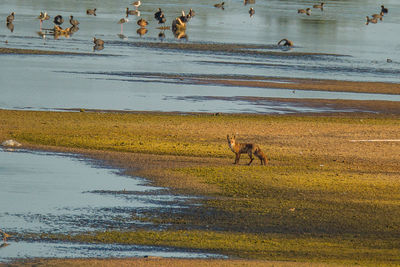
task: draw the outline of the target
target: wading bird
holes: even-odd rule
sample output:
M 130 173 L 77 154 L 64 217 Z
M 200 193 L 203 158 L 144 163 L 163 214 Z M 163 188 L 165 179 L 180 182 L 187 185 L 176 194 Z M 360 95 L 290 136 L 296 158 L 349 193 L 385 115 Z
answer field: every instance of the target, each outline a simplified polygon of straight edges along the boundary
M 298 13 L 301 14 L 305 14 L 309 16 L 311 15 L 311 9 L 309 8 L 305 9 L 298 9 Z
M 252 8 L 251 9 L 250 7 L 249 12 L 251 18 L 255 13 L 255 10 Z
M 42 27 L 42 22 L 45 20 L 49 20 L 50 18 L 50 16 L 46 13 L 48 12 L 40 12 L 40 15 L 37 17 L 40 21 L 40 30 Z
M 121 18 L 118 22 L 118 24 L 121 24 L 121 35 L 123 31 L 123 24 L 127 22 L 129 22 L 129 20 L 125 18 Z
M 11 14 L 7 16 L 6 20 L 7 24 L 10 23 L 12 23 L 15 18 L 15 12 L 12 12 Z
M 134 6 L 137 10 L 140 5 L 141 5 L 141 1 L 139 0 L 140 1 L 136 1 L 131 4 Z
M 324 3 L 322 2 L 319 4 L 317 4 L 313 5 L 313 8 L 316 8 L 321 9 L 322 12 L 324 5 Z
M 79 21 L 78 22 L 75 18 L 74 20 L 72 15 L 70 15 L 70 24 L 73 26 L 78 26 L 80 24 Z

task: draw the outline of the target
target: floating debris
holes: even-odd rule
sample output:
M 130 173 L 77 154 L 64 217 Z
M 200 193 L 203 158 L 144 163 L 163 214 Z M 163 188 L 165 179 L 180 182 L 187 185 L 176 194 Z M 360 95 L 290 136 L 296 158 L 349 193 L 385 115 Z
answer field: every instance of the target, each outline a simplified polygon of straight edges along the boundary
M 6 147 L 18 147 L 22 146 L 22 144 L 14 140 L 10 139 L 11 140 L 6 140 L 0 144 L 3 146 Z M 1 229 L 0 231 L 1 233 Z

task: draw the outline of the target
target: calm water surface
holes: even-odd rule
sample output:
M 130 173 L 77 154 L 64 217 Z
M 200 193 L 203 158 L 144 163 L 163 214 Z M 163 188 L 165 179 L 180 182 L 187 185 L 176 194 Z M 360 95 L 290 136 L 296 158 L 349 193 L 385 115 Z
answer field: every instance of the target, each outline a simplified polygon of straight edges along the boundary
M 142 36 L 137 35 L 136 16 L 131 16 L 123 28 L 124 39 L 120 39 L 120 26 L 117 22 L 124 14 L 131 1 L 79 1 L 75 0 L 63 1 L 48 0 L 28 1 L 2 0 L 0 6 L 0 16 L 4 18 L 12 11 L 16 12 L 13 33 L 4 24 L 0 29 L 0 47 L 23 48 L 91 53 L 93 56 L 1 55 L 0 76 L 0 108 L 15 109 L 27 109 L 91 108 L 125 110 L 194 111 L 221 112 L 257 112 L 261 113 L 282 112 L 278 105 L 257 106 L 233 101 L 190 101 L 197 96 L 245 96 L 347 99 L 388 99 L 399 102 L 399 96 L 392 97 L 379 95 L 308 92 L 292 95 L 290 90 L 262 89 L 182 84 L 177 81 L 166 81 L 161 78 L 147 79 L 145 73 L 223 75 L 230 74 L 270 77 L 298 77 L 366 81 L 400 82 L 400 38 L 396 33 L 400 25 L 400 2 L 389 0 L 384 3 L 390 11 L 379 24 L 365 25 L 365 16 L 380 12 L 381 1 L 363 0 L 343 0 L 326 2 L 324 12 L 314 8 L 311 16 L 297 14 L 297 9 L 309 7 L 316 3 L 309 1 L 258 1 L 253 5 L 245 6 L 238 0 L 226 0 L 225 10 L 213 8 L 214 1 L 144 1 L 140 9 L 141 17 L 149 21 L 148 32 Z M 166 29 L 164 42 L 173 43 L 238 44 L 236 43 L 265 45 L 264 51 L 280 51 L 275 45 L 281 38 L 289 38 L 295 42 L 294 52 L 314 52 L 334 54 L 338 56 L 306 56 L 298 57 L 276 56 L 257 56 L 234 53 L 217 53 L 210 51 L 188 51 L 134 46 L 138 42 L 158 42 L 159 26 L 152 16 L 159 6 L 167 16 L 167 26 L 183 10 L 195 9 L 197 15 L 189 22 L 187 30 L 188 40 L 177 40 L 170 31 Z M 69 38 L 61 37 L 55 41 L 50 35 L 44 39 L 38 35 L 39 22 L 36 18 L 40 11 L 47 11 L 52 18 L 59 13 L 65 17 L 64 27 L 69 26 L 68 18 L 71 14 L 80 21 L 79 30 Z M 92 36 L 104 39 L 106 43 L 104 50 L 92 52 Z M 86 15 L 86 9 L 97 7 L 97 17 Z M 313 111 L 290 106 L 285 112 Z M 43 23 L 43 28 L 52 28 L 54 24 L 50 20 Z M 257 11 L 251 19 L 248 11 L 250 6 Z M 137 74 L 136 78 L 126 76 L 126 72 Z M 392 63 L 387 63 L 388 58 L 392 59 Z
M 146 181 L 140 178 L 133 178 L 120 175 L 118 170 L 100 166 L 98 162 L 88 160 L 71 154 L 36 152 L 22 150 L 10 152 L 0 149 L 0 228 L 7 232 L 26 233 L 76 233 L 88 231 L 100 231 L 113 229 L 124 230 L 139 228 L 143 226 L 140 222 L 132 220 L 131 215 L 140 215 L 141 211 L 164 209 L 178 210 L 188 208 L 185 202 L 189 198 L 160 193 L 160 188 L 153 187 L 146 185 Z M 190 253 L 163 248 L 134 246 L 74 244 L 61 242 L 23 241 L 16 241 L 11 239 L 8 246 L 0 248 L 0 262 L 8 259 L 26 257 L 131 257 L 149 255 L 157 255 L 167 257 L 207 257 L 212 255 L 197 253 Z

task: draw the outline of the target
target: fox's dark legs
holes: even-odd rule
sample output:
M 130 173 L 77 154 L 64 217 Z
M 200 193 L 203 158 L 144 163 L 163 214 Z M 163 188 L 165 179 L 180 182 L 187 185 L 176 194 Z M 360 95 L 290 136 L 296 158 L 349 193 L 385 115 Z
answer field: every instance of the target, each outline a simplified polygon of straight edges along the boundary
M 249 153 L 248 154 L 250 158 L 250 163 L 249 161 L 248 165 L 252 165 L 251 164 L 254 159 L 254 158 L 251 152 Z
M 234 164 L 238 164 L 240 159 L 240 155 L 238 152 L 236 155 Z

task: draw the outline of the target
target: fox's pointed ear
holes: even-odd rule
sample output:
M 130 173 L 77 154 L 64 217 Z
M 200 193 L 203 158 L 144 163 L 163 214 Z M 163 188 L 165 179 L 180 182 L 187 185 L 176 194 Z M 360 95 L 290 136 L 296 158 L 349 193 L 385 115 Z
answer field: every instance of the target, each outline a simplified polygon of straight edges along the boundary
M 229 133 L 227 136 L 227 140 L 229 140 Z

